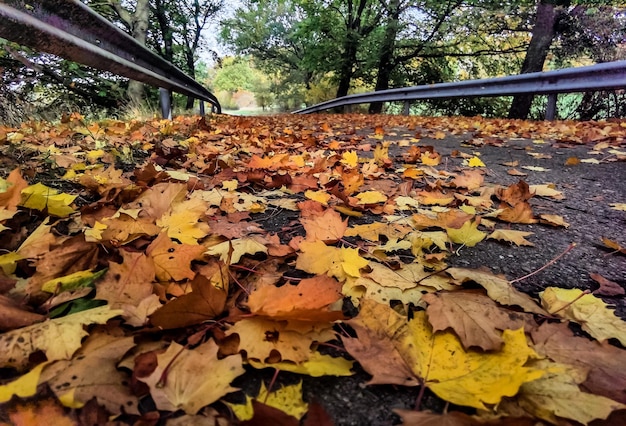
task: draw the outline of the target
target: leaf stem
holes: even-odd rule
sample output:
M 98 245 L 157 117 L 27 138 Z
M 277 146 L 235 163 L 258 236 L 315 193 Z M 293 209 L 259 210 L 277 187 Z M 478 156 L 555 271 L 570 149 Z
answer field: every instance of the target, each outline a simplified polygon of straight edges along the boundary
M 521 281 L 530 277 L 542 271 L 555 263 L 562 257 L 574 248 L 577 244 L 572 242 L 564 251 L 544 265 L 538 269 L 526 275 L 516 279 L 509 282 L 512 284 Z
M 267 393 L 263 403 L 266 404 L 270 393 L 271 393 L 277 379 L 278 375 L 281 370 L 276 368 L 273 376 L 270 383 L 269 384 L 267 389 Z
M 588 294 L 591 294 L 591 290 L 587 289 L 586 288 L 581 294 L 571 301 L 564 305 L 562 307 L 551 313 L 553 315 L 567 308 L 572 305 L 579 300 L 584 296 Z
M 168 374 L 171 367 L 177 358 L 181 355 L 183 351 L 187 347 L 183 346 L 179 351 L 168 363 L 164 369 L 157 383 L 156 384 L 156 388 L 161 388 L 166 387 Z
M 420 388 L 415 404 L 415 411 L 420 411 L 422 402 L 425 392 L 426 387 L 424 381 L 420 379 Z

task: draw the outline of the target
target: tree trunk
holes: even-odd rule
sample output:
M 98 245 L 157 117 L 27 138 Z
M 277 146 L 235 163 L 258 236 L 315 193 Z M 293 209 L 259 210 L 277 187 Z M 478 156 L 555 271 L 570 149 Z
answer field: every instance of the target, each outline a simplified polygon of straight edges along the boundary
M 132 16 L 131 29 L 133 38 L 141 44 L 144 45 L 146 44 L 149 16 L 149 0 L 138 0 L 136 6 L 134 14 Z M 137 106 L 141 105 L 144 101 L 145 95 L 144 85 L 138 81 L 130 80 L 127 91 L 127 95 L 132 105 Z
M 376 80 L 375 91 L 385 90 L 389 88 L 389 81 L 391 77 L 391 73 L 395 65 L 393 59 L 396 39 L 399 28 L 400 4 L 400 0 L 390 0 L 388 8 L 388 15 L 387 24 L 385 30 L 385 34 L 380 49 L 380 59 L 378 65 L 377 82 Z M 376 102 L 369 105 L 369 114 L 379 114 L 382 112 L 383 102 Z
M 571 0 L 540 0 L 537 6 L 536 18 L 533 28 L 531 40 L 527 50 L 520 74 L 543 71 L 542 70 L 551 45 L 557 33 L 557 24 L 559 20 L 566 12 L 565 7 L 569 6 Z M 514 98 L 509 111 L 509 118 L 527 119 L 533 99 L 533 95 L 516 95 Z

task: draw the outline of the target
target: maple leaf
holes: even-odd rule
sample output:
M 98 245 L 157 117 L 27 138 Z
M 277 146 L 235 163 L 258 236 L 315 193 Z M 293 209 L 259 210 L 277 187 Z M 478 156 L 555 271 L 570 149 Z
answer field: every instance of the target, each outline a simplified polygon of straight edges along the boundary
M 486 166 L 481 159 L 476 156 L 475 156 L 468 160 L 467 165 L 470 167 L 486 167 Z
M 601 286 L 593 292 L 596 294 L 600 294 L 606 296 L 626 295 L 626 290 L 621 286 L 617 283 L 606 278 L 599 274 L 593 273 L 589 276 Z
M 442 292 L 423 295 L 422 300 L 428 303 L 427 313 L 429 321 L 434 331 L 443 331 L 449 328 L 453 329 L 467 351 L 471 347 L 478 347 L 486 351 L 499 350 L 504 342 L 502 338 L 502 331 L 508 329 L 518 329 L 525 326 L 531 319 L 523 314 L 501 308 L 491 299 L 480 291 L 467 291 Z
M 574 367 L 539 360 L 535 365 L 547 373 L 542 377 L 528 383 L 524 383 L 517 398 L 520 406 L 535 416 L 555 424 L 559 422 L 559 418 L 571 419 L 583 424 L 587 424 L 595 419 L 605 419 L 615 410 L 625 409 L 626 405 L 611 400 L 602 396 L 581 392 L 578 386 L 584 380 L 586 373 Z
M 591 294 L 585 294 L 581 289 L 563 289 L 552 287 L 547 287 L 540 295 L 543 306 L 547 309 L 549 313 L 558 315 L 560 317 L 579 323 L 585 331 L 600 341 L 612 338 L 618 339 L 622 345 L 626 345 L 626 323 L 620 318 L 616 316 L 614 310 L 608 309 L 608 305 L 600 299 Z
M 533 243 L 525 239 L 526 236 L 532 235 L 535 233 L 531 232 L 520 231 L 508 229 L 497 229 L 487 236 L 487 239 L 495 239 L 514 243 L 518 246 L 534 246 Z
M 0 367 L 14 367 L 20 369 L 28 365 L 30 355 L 39 350 L 43 351 L 49 361 L 67 359 L 81 346 L 81 339 L 89 334 L 83 330 L 83 326 L 89 324 L 104 324 L 110 319 L 123 313 L 121 310 L 112 310 L 107 305 L 63 317 L 32 325 L 5 333 L 0 336 Z
M 331 323 L 325 322 L 320 323 L 299 321 L 275 320 L 260 318 L 250 318 L 239 321 L 227 331 L 227 336 L 237 334 L 239 338 L 239 349 L 246 352 L 247 357 L 265 362 L 269 360 L 276 362 L 281 360 L 299 363 L 307 361 L 311 353 L 310 346 L 315 341 L 324 342 L 334 339 L 335 335 Z
M 261 387 L 257 395 L 253 398 L 246 394 L 246 404 L 227 404 L 240 421 L 248 420 L 254 417 L 253 399 L 261 401 L 268 406 L 275 408 L 297 419 L 301 419 L 308 410 L 308 404 L 303 401 L 302 396 L 302 382 L 288 386 L 283 386 L 271 392 L 268 391 L 263 382 L 261 383 Z
M 96 286 L 96 299 L 106 300 L 112 308 L 124 310 L 123 318 L 131 325 L 140 326 L 145 324 L 147 315 L 153 312 L 156 308 L 161 306 L 157 298 L 156 303 L 152 302 L 144 314 L 140 315 L 137 309 L 142 302 L 152 296 L 153 288 L 152 283 L 156 273 L 152 259 L 139 252 L 133 252 L 125 250 L 119 250 L 122 257 L 122 263 L 109 262 L 108 271 Z
M 252 313 L 277 319 L 293 319 L 303 321 L 332 321 L 344 318 L 341 310 L 331 310 L 330 305 L 341 299 L 341 284 L 330 277 L 322 275 L 302 280 L 296 285 L 284 285 L 280 287 L 270 286 L 265 286 L 251 293 L 248 299 L 248 305 Z
M 317 201 L 323 205 L 327 205 L 331 198 L 331 195 L 323 191 L 316 191 L 308 190 L 304 193 L 305 197 L 311 200 Z
M 224 311 L 227 293 L 222 290 L 217 289 L 208 278 L 202 275 L 198 274 L 190 283 L 192 291 L 173 300 L 158 309 L 150 316 L 150 320 L 153 325 L 165 329 L 170 329 L 184 327 L 200 323 L 214 318 Z
M 541 315 L 545 315 L 548 313 L 540 307 L 527 295 L 518 291 L 502 276 L 493 275 L 489 270 L 475 270 L 459 268 L 450 268 L 445 271 L 451 275 L 454 279 L 461 282 L 472 281 L 481 285 L 487 292 L 489 297 L 501 304 L 509 306 L 518 306 L 524 309 L 524 311 Z
M 2 179 L 4 184 L 2 189 L 0 192 L 0 207 L 4 207 L 14 212 L 19 204 L 20 205 L 22 198 L 21 192 L 28 187 L 28 183 L 22 177 L 20 169 L 14 169 L 8 176 L 6 180 Z
M 358 255 L 358 250 L 351 248 L 343 248 L 330 247 L 320 241 L 310 242 L 305 241 L 300 244 L 301 252 L 298 257 L 296 263 L 296 268 L 314 274 L 327 274 L 342 282 L 348 277 L 356 277 L 360 276 L 360 269 L 368 265 L 368 261 Z
M 340 214 L 332 209 L 326 209 L 320 214 L 314 214 L 310 216 L 301 218 L 301 222 L 306 232 L 306 239 L 310 241 L 314 241 L 318 240 L 327 243 L 334 243 L 341 239 L 346 231 L 348 222 L 348 219 L 342 221 Z
M 479 219 L 475 221 L 469 221 L 465 222 L 463 226 L 457 229 L 453 228 L 446 228 L 446 232 L 453 243 L 462 244 L 468 247 L 473 247 L 485 238 L 487 234 L 477 229 L 479 223 Z
M 268 363 L 262 362 L 251 358 L 247 359 L 247 363 L 256 369 L 273 368 L 294 373 L 307 375 L 312 377 L 331 376 L 350 376 L 354 374 L 352 371 L 353 365 L 353 361 L 349 361 L 343 358 L 320 354 L 319 352 L 314 351 L 309 354 L 308 360 L 298 363 L 284 361 Z
M 153 260 L 155 268 L 156 278 L 162 281 L 168 281 L 171 279 L 177 281 L 185 279 L 194 279 L 195 273 L 190 269 L 191 261 L 202 258 L 205 248 L 201 246 L 182 244 L 177 244 L 170 239 L 166 233 L 162 233 L 146 248 L 146 254 Z
M 38 394 L 35 400 L 22 401 L 14 399 L 3 406 L 3 412 L 9 422 L 2 424 L 19 425 L 37 425 L 42 423 L 43 418 L 46 423 L 58 426 L 75 426 L 77 423 L 75 418 L 68 413 L 55 397 L 47 391 Z
M 261 252 L 263 253 L 267 253 L 267 247 L 256 239 L 252 237 L 246 237 L 223 242 L 210 247 L 205 253 L 214 256 L 219 255 L 221 261 L 225 262 L 230 261 L 230 264 L 240 263 L 241 257 L 247 254 L 253 254 Z
M 581 383 L 582 388 L 595 394 L 604 396 L 622 403 L 626 403 L 626 371 L 622 368 L 626 360 L 626 352 L 607 342 L 600 342 L 579 336 L 575 336 L 566 323 L 545 323 L 531 331 L 531 335 L 535 350 L 541 355 L 546 356 L 559 363 L 579 366 L 588 372 L 585 381 Z
M 45 210 L 51 215 L 62 217 L 66 217 L 75 211 L 70 206 L 77 196 L 62 193 L 52 188 L 47 187 L 41 183 L 37 183 L 21 190 L 22 198 L 20 205 L 25 207 L 42 211 Z
M 24 306 L 20 306 L 14 301 L 8 297 L 0 294 L 0 331 L 6 331 L 30 325 L 44 320 L 45 316 L 29 311 Z
M 188 414 L 196 414 L 201 408 L 214 402 L 223 396 L 238 389 L 229 386 L 232 381 L 245 372 L 240 355 L 232 355 L 219 360 L 217 354 L 219 349 L 215 341 L 211 340 L 191 350 L 172 342 L 165 353 L 157 355 L 158 366 L 149 376 L 142 379 L 150 388 L 150 393 L 158 409 L 173 411 L 181 409 Z
M 537 379 L 543 375 L 542 371 L 525 366 L 528 360 L 537 356 L 527 345 L 523 328 L 516 331 L 504 330 L 503 335 L 504 344 L 500 352 L 484 353 L 464 350 L 456 336 L 451 333 L 433 333 L 423 311 L 415 312 L 413 320 L 408 321 L 387 306 L 365 301 L 359 315 L 348 323 L 356 330 L 358 338 L 343 339 L 346 348 L 361 364 L 366 371 L 374 376 L 370 383 L 423 384 L 444 400 L 457 404 L 486 409 L 485 404 L 497 404 L 503 397 L 515 395 L 522 384 Z M 388 377 L 384 377 L 389 370 L 396 371 Z
M 160 217 L 156 222 L 157 226 L 165 228 L 169 237 L 178 241 L 184 244 L 198 244 L 197 240 L 204 238 L 209 232 L 210 229 L 208 224 L 198 221 L 200 217 L 204 214 L 207 208 L 207 203 L 200 199 L 196 198 L 177 203 L 172 205 L 172 209 Z
M 135 345 L 132 337 L 125 337 L 104 332 L 96 332 L 89 336 L 78 351 L 74 355 L 71 360 L 59 361 L 47 366 L 41 375 L 39 383 L 47 383 L 65 406 L 79 408 L 95 397 L 99 404 L 105 406 L 110 413 L 121 414 L 123 406 L 124 412 L 131 414 L 138 414 L 138 400 L 124 383 L 129 378 L 127 374 L 117 369 L 117 364 L 126 352 Z
M 14 395 L 20 397 L 28 397 L 36 394 L 40 376 L 43 369 L 49 362 L 43 362 L 34 367 L 27 373 L 12 381 L 2 385 L 0 385 L 0 403 L 4 403 L 10 400 Z

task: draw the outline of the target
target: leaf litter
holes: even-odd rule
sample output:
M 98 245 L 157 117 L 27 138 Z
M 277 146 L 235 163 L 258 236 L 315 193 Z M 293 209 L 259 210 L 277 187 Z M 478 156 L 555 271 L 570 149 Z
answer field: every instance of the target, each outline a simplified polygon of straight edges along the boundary
M 301 383 L 276 387 L 280 371 L 298 375 L 344 377 L 362 369 L 372 377 L 365 386 L 393 385 L 420 388 L 411 410 L 394 410 L 406 424 L 611 424 L 626 407 L 626 381 L 623 371 L 626 326 L 606 302 L 587 291 L 547 286 L 537 299 L 514 286 L 527 277 L 512 280 L 484 269 L 452 268 L 448 261 L 490 239 L 522 249 L 546 227 L 569 227 L 563 216 L 535 213 L 533 199 L 564 200 L 563 192 L 553 184 L 529 185 L 523 180 L 506 185 L 491 182 L 488 163 L 478 152 L 441 154 L 435 142 L 470 130 L 475 133 L 467 143 L 475 149 L 517 137 L 573 145 L 594 143 L 594 152 L 610 151 L 603 161 L 622 161 L 623 123 L 541 123 L 464 118 L 377 117 L 369 116 L 179 117 L 173 120 L 87 123 L 76 113 L 57 124 L 29 123 L 19 128 L 0 127 L 0 151 L 11 160 L 29 154 L 0 178 L 0 290 L 1 404 L 0 422 L 18 422 L 50 415 L 64 425 L 114 417 L 125 423 L 211 421 L 217 424 L 237 423 L 330 424 L 334 422 L 317 402 L 304 400 Z M 275 371 L 271 382 L 243 396 L 234 384 L 261 370 Z M 599 295 L 622 295 L 619 284 L 595 274 Z M 613 257 L 623 255 L 623 243 L 603 235 L 601 241 Z M 444 411 L 430 412 L 424 397 L 429 391 L 446 403 Z M 539 165 L 521 165 L 530 172 L 548 170 Z M 549 159 L 545 154 L 529 153 L 534 160 Z M 399 139 L 387 128 L 408 132 Z M 623 203 L 611 203 L 609 208 L 619 210 Z M 569 168 L 585 162 L 567 161 Z

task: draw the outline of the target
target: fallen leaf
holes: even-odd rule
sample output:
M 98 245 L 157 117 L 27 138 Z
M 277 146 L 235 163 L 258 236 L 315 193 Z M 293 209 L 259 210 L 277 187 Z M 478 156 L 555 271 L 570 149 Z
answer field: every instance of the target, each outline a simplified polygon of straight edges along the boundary
M 283 426 L 297 426 L 301 423 L 295 417 L 291 416 L 276 408 L 271 407 L 256 400 L 255 399 L 252 403 L 254 414 L 253 418 L 239 423 L 242 426 L 264 426 L 268 425 Z
M 467 165 L 470 167 L 486 167 L 486 166 L 482 161 L 481 159 L 476 156 L 475 156 L 468 160 L 468 161 Z
M 619 243 L 615 241 L 605 237 L 601 237 L 601 239 L 605 246 L 620 253 L 625 254 L 626 254 L 626 247 L 622 247 Z
M 509 306 L 518 306 L 522 308 L 527 312 L 544 316 L 548 313 L 527 295 L 518 291 L 502 276 L 497 276 L 486 270 L 477 270 L 458 268 L 450 268 L 445 271 L 459 282 L 473 281 L 480 285 L 487 290 L 489 297 L 501 304 Z
M 22 197 L 21 206 L 42 211 L 46 210 L 48 214 L 60 217 L 66 217 L 75 211 L 70 206 L 78 196 L 62 193 L 52 188 L 47 187 L 40 182 L 23 189 L 21 193 Z
M 181 244 L 174 243 L 165 233 L 161 233 L 146 249 L 146 255 L 152 259 L 155 269 L 156 278 L 161 281 L 193 279 L 196 274 L 190 269 L 191 263 L 193 260 L 202 258 L 205 248 L 197 245 Z
M 624 295 L 626 294 L 626 290 L 621 286 L 617 283 L 606 278 L 599 274 L 591 273 L 589 276 L 601 286 L 593 292 L 605 296 L 613 296 Z
M 581 372 L 570 366 L 556 364 L 540 360 L 536 365 L 545 371 L 544 376 L 533 381 L 522 385 L 518 399 L 520 406 L 535 416 L 554 424 L 559 422 L 559 418 L 571 419 L 583 424 L 587 424 L 595 419 L 606 419 L 613 411 L 626 408 L 626 405 L 616 402 L 604 397 L 587 393 L 581 392 L 578 386 L 584 379 L 585 373 Z
M 485 238 L 487 234 L 477 229 L 479 221 L 467 221 L 462 227 L 458 229 L 452 228 L 446 228 L 446 232 L 453 243 L 462 244 L 468 247 L 473 247 Z
M 296 268 L 314 274 L 326 274 L 336 278 L 339 282 L 344 281 L 348 276 L 355 277 L 360 276 L 360 269 L 365 267 L 369 263 L 365 259 L 359 256 L 357 249 L 341 247 L 343 248 L 330 247 L 320 241 L 310 242 L 305 241 L 300 244 L 301 252 L 298 257 L 296 263 Z
M 335 334 L 332 330 L 332 324 L 327 322 L 318 323 L 310 322 L 264 319 L 266 318 L 248 318 L 235 323 L 227 332 L 228 337 L 236 333 L 239 337 L 239 350 L 245 351 L 248 359 L 252 358 L 262 362 L 275 361 L 291 361 L 300 363 L 308 360 L 311 352 L 310 347 L 314 341 L 325 342 L 335 338 Z
M 566 323 L 546 323 L 531 331 L 533 346 L 540 355 L 548 357 L 556 362 L 581 367 L 588 372 L 585 381 L 581 383 L 582 389 L 597 395 L 601 395 L 622 403 L 626 403 L 626 372 L 623 368 L 626 358 L 626 351 L 606 342 L 599 342 L 585 337 L 575 336 Z
M 302 396 L 302 382 L 288 386 L 283 386 L 269 393 L 264 382 L 261 383 L 261 387 L 258 394 L 254 398 L 246 395 L 246 404 L 227 404 L 240 421 L 244 421 L 253 418 L 254 414 L 253 399 L 261 401 L 268 406 L 279 410 L 297 419 L 301 419 L 308 410 L 308 404 L 303 401 Z
M 614 310 L 608 309 L 608 305 L 600 299 L 591 294 L 585 294 L 581 289 L 564 289 L 553 287 L 547 287 L 540 295 L 543 305 L 549 313 L 554 314 L 577 323 L 592 336 L 600 341 L 612 338 L 618 339 L 622 345 L 626 345 L 626 323 L 620 318 L 616 316 Z
M 330 305 L 341 299 L 341 284 L 331 277 L 321 275 L 311 278 L 302 280 L 296 285 L 286 284 L 280 287 L 268 285 L 252 292 L 248 299 L 248 305 L 252 313 L 277 319 L 291 319 L 303 321 L 332 321 L 344 318 L 342 310 L 331 310 Z
M 15 301 L 4 295 L 0 295 L 0 331 L 6 331 L 30 325 L 44 320 L 45 316 L 28 310 L 26 306 L 19 306 Z
M 240 355 L 232 355 L 221 359 L 217 359 L 218 347 L 214 341 L 210 340 L 193 349 L 187 349 L 173 341 L 165 353 L 157 355 L 158 365 L 152 374 L 142 379 L 150 388 L 150 394 L 158 409 L 163 410 L 176 411 L 181 409 L 188 414 L 196 414 L 204 407 L 216 401 L 223 396 L 237 390 L 229 385 L 233 380 L 245 372 Z
M 139 414 L 138 403 L 138 398 L 132 394 L 125 382 L 129 379 L 129 374 L 117 369 L 117 364 L 128 350 L 135 346 L 133 338 L 104 332 L 96 332 L 90 335 L 70 360 L 61 360 L 47 366 L 41 375 L 39 383 L 47 383 L 64 405 L 74 408 L 82 407 L 89 401 L 94 398 L 111 413 L 120 414 L 124 413 Z
M 39 350 L 43 351 L 49 361 L 69 359 L 72 355 L 81 345 L 81 339 L 89 334 L 82 327 L 89 324 L 104 324 L 110 319 L 124 312 L 120 310 L 112 310 L 107 305 L 63 317 L 32 325 L 5 333 L 0 336 L 0 366 L 21 369 L 28 365 L 28 359 L 31 354 Z
M 515 331 L 507 330 L 503 332 L 504 344 L 500 352 L 488 353 L 465 351 L 456 336 L 451 333 L 433 332 L 423 311 L 415 312 L 412 320 L 408 321 L 386 306 L 368 303 L 364 303 L 359 315 L 348 323 L 354 327 L 358 337 L 344 340 L 347 350 L 359 361 L 366 371 L 378 378 L 378 383 L 397 383 L 399 378 L 407 384 L 420 381 L 441 398 L 452 403 L 486 410 L 485 404 L 497 404 L 503 397 L 515 395 L 522 384 L 537 379 L 543 375 L 543 371 L 524 366 L 529 359 L 537 356 L 527 345 L 523 329 Z M 378 345 L 386 345 L 378 348 L 377 357 L 366 356 L 364 349 L 375 340 L 380 340 L 385 339 Z M 396 373 L 388 378 L 380 377 L 381 363 L 388 363 L 387 368 L 395 367 Z M 379 338 L 368 337 L 363 347 L 354 341 L 369 333 L 375 333 Z M 408 374 L 402 374 L 400 367 L 403 363 Z
M 246 237 L 237 239 L 226 241 L 213 246 L 206 250 L 206 254 L 213 256 L 218 256 L 219 254 L 221 262 L 226 262 L 230 261 L 230 264 L 240 263 L 241 257 L 247 254 L 253 255 L 260 252 L 267 253 L 267 247 L 252 237 Z
M 487 236 L 487 239 L 495 239 L 509 242 L 514 243 L 518 246 L 534 246 L 533 243 L 524 238 L 535 233 L 508 229 L 497 229 Z
M 165 304 L 150 315 L 150 321 L 154 326 L 166 329 L 180 328 L 204 322 L 213 319 L 224 311 L 227 294 L 225 292 L 216 288 L 209 279 L 198 273 L 190 283 L 192 291 L 177 298 Z M 227 274 L 228 270 L 223 272 Z
M 313 350 L 310 354 L 307 360 L 296 364 L 296 363 L 285 361 L 269 363 L 265 363 L 255 359 L 248 359 L 246 363 L 257 369 L 270 368 L 274 368 L 278 370 L 307 375 L 312 377 L 333 376 L 350 376 L 354 374 L 352 370 L 354 362 L 340 357 L 333 357 L 329 355 L 323 355 Z
M 502 338 L 502 331 L 508 329 L 518 329 L 524 326 L 529 319 L 522 314 L 502 308 L 481 292 L 468 290 L 464 291 L 443 292 L 423 295 L 422 300 L 429 304 L 427 308 L 428 319 L 434 331 L 444 331 L 449 328 L 454 330 L 466 350 L 477 346 L 485 351 L 499 350 L 504 342 Z
M 327 243 L 335 243 L 343 237 L 348 225 L 348 220 L 342 220 L 339 213 L 332 209 L 326 209 L 320 214 L 315 214 L 301 219 L 301 222 L 306 232 L 306 239 L 309 241 L 314 241 L 318 240 Z
M 44 362 L 31 369 L 29 372 L 10 382 L 0 385 L 0 404 L 9 401 L 14 395 L 20 397 L 29 397 L 35 395 L 37 391 L 37 387 L 39 383 L 39 378 L 44 367 L 49 363 Z

